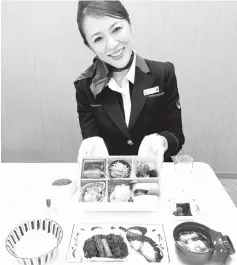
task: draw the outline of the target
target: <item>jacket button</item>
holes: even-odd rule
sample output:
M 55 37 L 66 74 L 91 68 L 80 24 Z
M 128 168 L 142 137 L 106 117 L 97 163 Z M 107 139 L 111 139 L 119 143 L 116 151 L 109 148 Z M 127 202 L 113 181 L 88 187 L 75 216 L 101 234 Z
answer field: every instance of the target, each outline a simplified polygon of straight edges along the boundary
M 129 141 L 128 139 L 127 144 L 131 146 L 135 144 L 130 140 Z

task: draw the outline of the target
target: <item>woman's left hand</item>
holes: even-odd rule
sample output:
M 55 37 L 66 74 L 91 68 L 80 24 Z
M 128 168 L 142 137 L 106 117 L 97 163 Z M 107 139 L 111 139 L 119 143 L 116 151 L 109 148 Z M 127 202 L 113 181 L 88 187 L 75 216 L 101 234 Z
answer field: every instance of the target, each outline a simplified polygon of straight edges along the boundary
M 142 157 L 149 156 L 155 156 L 158 166 L 159 173 L 162 168 L 162 166 L 164 158 L 164 154 L 165 152 L 168 148 L 168 143 L 165 137 L 162 136 L 155 133 L 144 137 L 140 145 L 138 152 L 138 156 L 144 156 Z

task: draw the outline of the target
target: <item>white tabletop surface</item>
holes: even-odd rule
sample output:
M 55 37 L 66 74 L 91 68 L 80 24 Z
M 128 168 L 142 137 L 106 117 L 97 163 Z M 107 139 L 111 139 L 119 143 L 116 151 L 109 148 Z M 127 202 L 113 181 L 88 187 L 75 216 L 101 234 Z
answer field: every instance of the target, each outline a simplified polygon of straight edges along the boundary
M 67 264 L 71 264 L 65 261 L 73 225 L 74 223 L 103 224 L 163 224 L 164 226 L 170 259 L 170 264 L 178 265 L 182 263 L 176 253 L 172 235 L 174 227 L 181 222 L 174 219 L 168 213 L 166 204 L 168 199 L 174 197 L 177 191 L 177 180 L 174 169 L 173 163 L 164 163 L 161 178 L 161 193 L 164 207 L 163 211 L 151 212 L 140 212 L 134 211 L 126 212 L 116 211 L 112 212 L 108 211 L 85 212 L 78 207 L 72 207 L 67 210 L 63 208 L 56 212 L 46 207 L 45 200 L 48 196 L 49 192 L 48 188 L 55 178 L 69 178 L 76 181 L 79 177 L 79 168 L 77 163 L 44 163 L 38 164 L 32 163 L 28 164 L 24 163 L 6 163 L 1 165 L 0 206 L 1 213 L 0 230 L 0 242 L 1 264 L 12 265 L 19 263 L 6 251 L 5 244 L 5 240 L 9 232 L 17 225 L 31 219 L 40 218 L 48 218 L 57 222 L 62 226 L 64 234 L 62 242 L 60 243 L 58 256 L 54 264 L 60 265 Z M 195 162 L 189 186 L 189 195 L 197 200 L 201 213 L 194 221 L 199 222 L 229 236 L 237 251 L 237 210 L 235 206 L 214 173 L 210 166 L 204 163 Z M 228 258 L 226 265 L 237 265 L 237 253 Z M 207 264 L 218 265 L 215 261 Z

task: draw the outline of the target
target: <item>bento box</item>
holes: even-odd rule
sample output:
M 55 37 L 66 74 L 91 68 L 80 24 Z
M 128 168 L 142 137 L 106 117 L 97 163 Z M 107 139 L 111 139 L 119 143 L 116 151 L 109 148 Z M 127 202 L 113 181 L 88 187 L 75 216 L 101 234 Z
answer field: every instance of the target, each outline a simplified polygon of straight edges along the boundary
M 143 263 L 151 262 L 154 263 L 165 264 L 169 263 L 169 256 L 163 226 L 159 224 L 151 225 L 121 225 L 115 224 L 108 225 L 93 224 L 95 225 L 83 224 L 75 224 L 73 228 L 67 254 L 66 261 L 70 263 L 101 262 L 115 262 L 135 264 L 142 262 Z
M 85 210 L 94 210 L 98 211 L 102 210 L 131 211 L 159 211 L 161 206 L 160 193 L 160 180 L 157 165 L 154 157 L 138 157 L 128 156 L 124 157 L 112 156 L 104 158 L 84 158 L 80 170 L 80 176 L 78 184 L 79 192 L 79 196 L 78 200 L 81 207 Z

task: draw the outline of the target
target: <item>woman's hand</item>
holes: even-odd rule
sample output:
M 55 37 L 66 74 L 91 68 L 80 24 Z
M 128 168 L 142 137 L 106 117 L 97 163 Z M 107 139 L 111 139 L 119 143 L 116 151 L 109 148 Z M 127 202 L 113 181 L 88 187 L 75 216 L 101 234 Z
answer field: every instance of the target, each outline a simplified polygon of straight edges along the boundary
M 83 157 L 104 157 L 109 156 L 109 154 L 106 146 L 103 139 L 100 137 L 94 136 L 96 137 L 92 137 L 84 139 L 81 144 L 78 155 L 78 159 L 76 160 L 80 163 L 82 161 Z
M 164 158 L 164 154 L 165 152 L 168 148 L 168 143 L 165 137 L 162 136 L 155 133 L 144 137 L 140 145 L 138 153 L 138 156 L 155 156 L 158 165 L 158 169 L 159 173 L 162 168 L 162 166 Z

